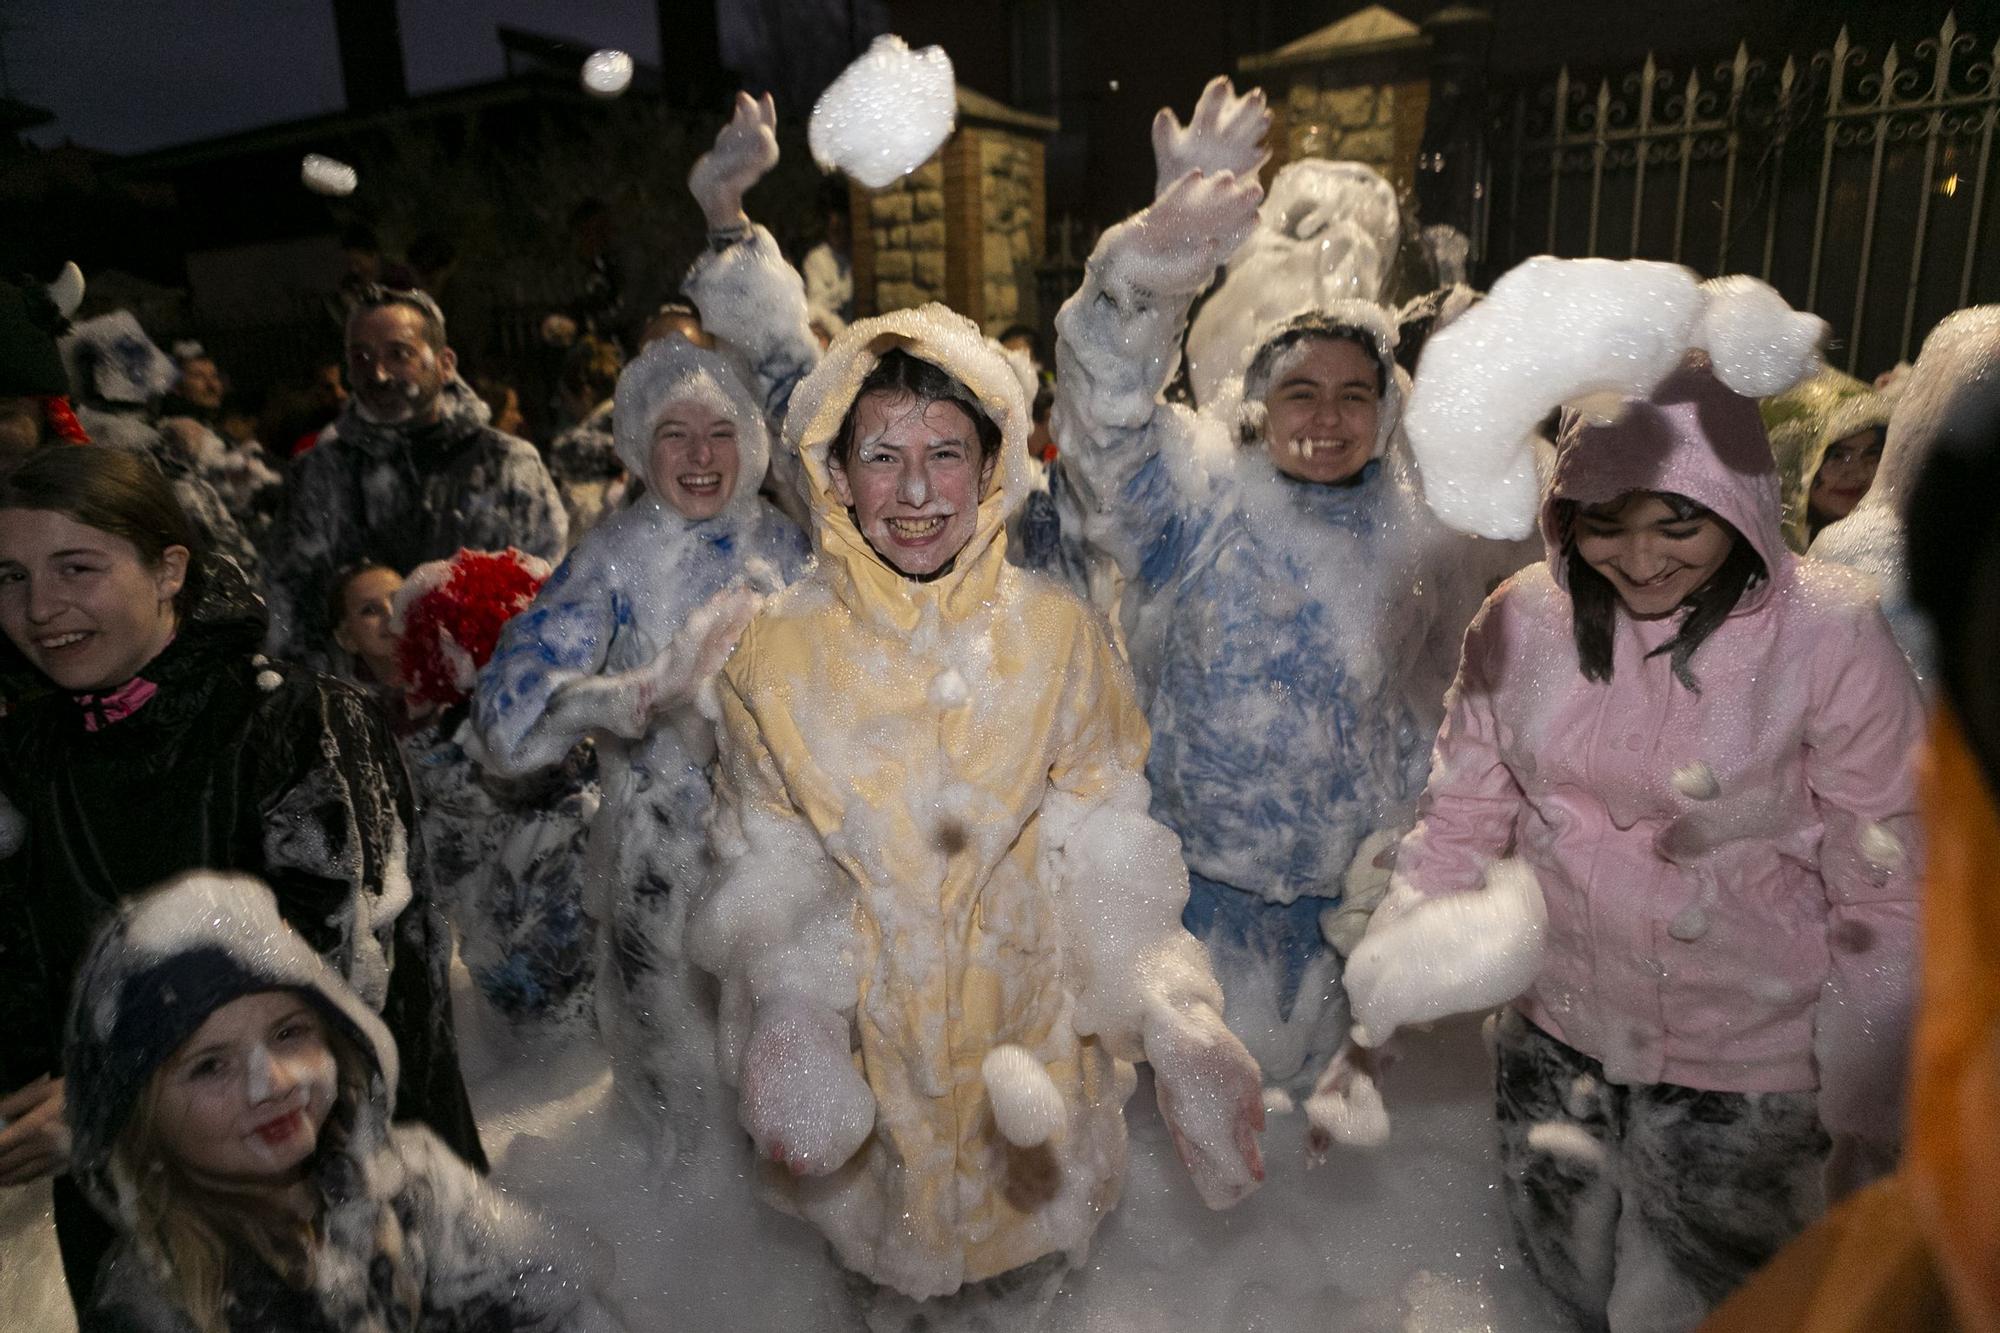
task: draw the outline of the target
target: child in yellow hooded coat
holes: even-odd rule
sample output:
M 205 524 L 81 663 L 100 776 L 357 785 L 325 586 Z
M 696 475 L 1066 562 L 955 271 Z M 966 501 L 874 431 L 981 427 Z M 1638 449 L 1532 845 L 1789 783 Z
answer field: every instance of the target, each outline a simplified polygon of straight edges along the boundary
M 1006 562 L 1004 520 L 1027 492 L 1028 402 L 1004 359 L 970 322 L 935 304 L 862 322 L 843 333 L 794 396 L 785 435 L 799 457 L 813 517 L 817 570 L 764 606 L 719 677 L 720 762 L 714 835 L 721 871 L 690 923 L 690 955 L 722 981 L 720 1065 L 761 1155 L 767 1199 L 814 1224 L 859 1279 L 923 1302 L 973 1285 L 1021 1286 L 1025 1267 L 1044 1290 L 1118 1200 L 1127 1157 L 1123 1108 L 1141 1058 L 1153 1064 L 1162 1112 L 1205 1201 L 1226 1208 L 1262 1179 L 1258 1067 L 1221 1021 L 1221 997 L 1202 948 L 1179 924 L 1188 886 L 1176 838 L 1147 815 L 1146 726 L 1101 620 L 1067 590 Z

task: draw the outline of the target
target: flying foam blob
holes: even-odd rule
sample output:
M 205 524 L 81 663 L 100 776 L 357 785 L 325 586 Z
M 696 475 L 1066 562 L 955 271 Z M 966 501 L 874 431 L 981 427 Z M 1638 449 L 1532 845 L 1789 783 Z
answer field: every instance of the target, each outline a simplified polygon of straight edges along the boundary
M 1770 286 L 1740 274 L 1703 283 L 1683 266 L 1648 261 L 1562 260 L 1544 256 L 1528 260 L 1499 278 L 1485 301 L 1433 336 L 1425 345 L 1405 423 L 1429 503 L 1446 525 L 1487 538 L 1518 539 L 1532 532 L 1540 497 L 1532 444 L 1534 429 L 1551 410 L 1567 405 L 1605 422 L 1617 419 L 1625 400 L 1645 397 L 1695 349 L 1708 353 L 1716 378 L 1736 393 L 1758 398 L 1782 391 L 1812 373 L 1826 322 L 1795 310 Z
M 583 89 L 593 96 L 604 99 L 616 98 L 627 90 L 633 78 L 634 64 L 630 55 L 620 50 L 606 49 L 594 52 L 584 60 L 579 74 Z
M 320 195 L 331 197 L 344 197 L 352 194 L 358 185 L 358 175 L 354 167 L 333 158 L 319 154 L 307 154 L 301 162 L 301 181 L 308 189 Z
M 840 170 L 871 189 L 880 189 L 919 168 L 934 155 L 955 127 L 956 95 L 952 62 L 941 48 L 934 46 L 913 52 L 895 35 L 882 35 L 827 88 L 814 107 L 808 127 L 808 142 L 815 161 L 826 171 Z

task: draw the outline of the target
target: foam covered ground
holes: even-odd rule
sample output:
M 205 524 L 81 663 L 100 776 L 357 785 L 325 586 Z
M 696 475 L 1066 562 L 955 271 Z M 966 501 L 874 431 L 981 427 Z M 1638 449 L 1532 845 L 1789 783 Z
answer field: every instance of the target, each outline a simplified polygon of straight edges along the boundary
M 1302 1113 L 1272 1116 L 1264 1141 L 1270 1177 L 1261 1191 L 1231 1213 L 1206 1211 L 1174 1156 L 1144 1073 L 1131 1104 L 1132 1162 L 1124 1203 L 1100 1231 L 1086 1267 L 1070 1275 L 1043 1325 L 1054 1333 L 1158 1333 L 1169 1329 L 1334 1333 L 1375 1329 L 1419 1333 L 1561 1329 L 1511 1247 L 1497 1171 L 1490 1111 L 1490 1063 L 1474 1020 L 1454 1020 L 1405 1037 L 1401 1059 L 1383 1080 L 1394 1131 L 1386 1147 L 1369 1152 L 1337 1148 L 1318 1170 L 1305 1169 Z M 487 1029 L 459 993 L 468 1077 L 498 1185 L 595 1237 L 600 1262 L 614 1267 L 609 1292 L 632 1333 L 687 1329 L 859 1328 L 850 1300 L 816 1233 L 755 1203 L 746 1178 L 750 1163 L 731 1146 L 671 1172 L 654 1162 L 638 1118 L 615 1094 L 603 1056 L 590 1042 L 556 1040 L 528 1047 Z M 44 1190 L 0 1190 L 0 1306 L 10 1331 L 52 1333 L 72 1327 L 61 1291 Z

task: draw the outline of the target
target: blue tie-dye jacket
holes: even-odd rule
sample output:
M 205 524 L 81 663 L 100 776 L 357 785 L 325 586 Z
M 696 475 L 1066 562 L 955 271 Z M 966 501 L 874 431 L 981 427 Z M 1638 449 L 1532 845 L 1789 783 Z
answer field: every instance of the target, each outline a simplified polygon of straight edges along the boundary
M 1230 400 L 1196 413 L 1161 399 L 1188 302 L 1153 295 L 1120 275 L 1099 261 L 1057 319 L 1059 377 L 1054 421 L 1061 459 L 1085 517 L 1086 540 L 1124 576 L 1120 618 L 1154 733 L 1149 769 L 1155 815 L 1181 835 L 1188 867 L 1199 875 L 1284 904 L 1306 894 L 1335 899 L 1359 844 L 1375 829 L 1403 824 L 1426 779 L 1429 753 L 1464 628 L 1490 583 L 1523 560 L 1503 543 L 1479 543 L 1445 531 L 1425 506 L 1395 428 L 1403 392 L 1392 369 L 1382 403 L 1384 451 L 1349 485 L 1321 485 L 1285 479 L 1268 462 L 1261 443 L 1239 444 L 1240 405 Z M 1375 355 L 1388 364 L 1390 334 L 1378 315 L 1365 326 L 1380 329 Z

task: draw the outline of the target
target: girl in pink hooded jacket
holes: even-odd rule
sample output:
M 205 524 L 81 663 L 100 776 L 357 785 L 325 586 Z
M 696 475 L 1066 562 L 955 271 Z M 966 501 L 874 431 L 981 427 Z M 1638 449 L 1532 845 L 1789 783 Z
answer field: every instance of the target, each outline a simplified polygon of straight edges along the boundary
M 1843 569 L 1791 555 L 1780 536 L 1779 481 L 1755 402 L 1730 392 L 1696 356 L 1613 424 L 1569 431 L 1540 517 L 1549 557 L 1499 588 L 1470 627 L 1417 825 L 1400 846 L 1388 917 L 1421 899 L 1477 889 L 1498 857 L 1517 855 L 1538 879 L 1547 911 L 1541 970 L 1499 1023 L 1497 1104 L 1510 1209 L 1529 1262 L 1588 1328 L 1687 1328 L 1813 1216 L 1828 1186 L 1894 1157 L 1912 952 L 1915 840 L 1911 752 L 1922 728 L 1919 692 L 1867 585 Z

